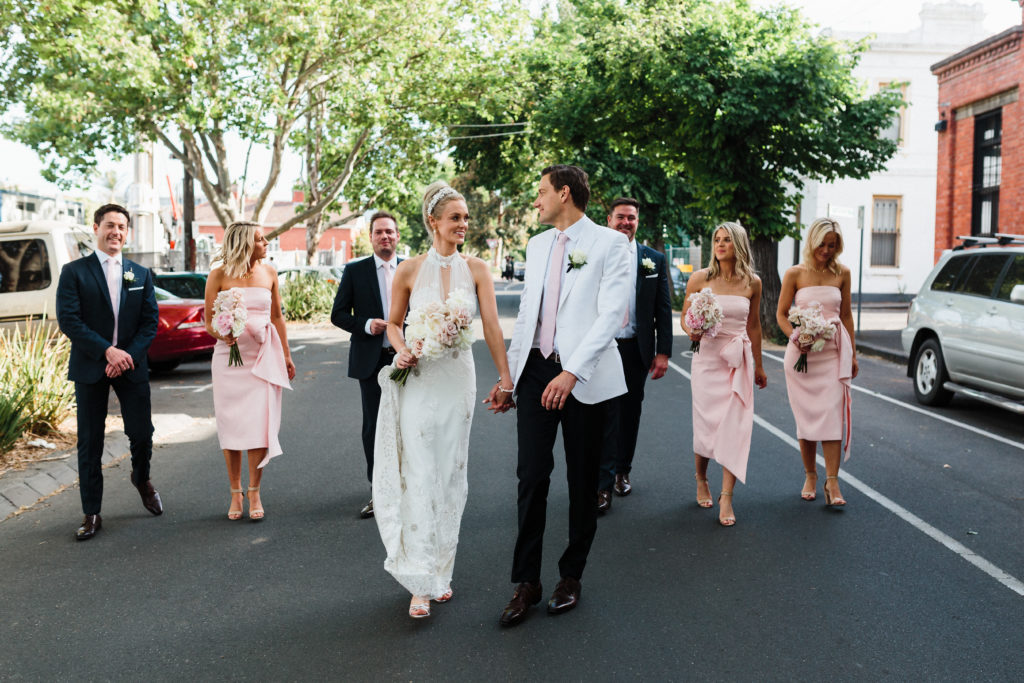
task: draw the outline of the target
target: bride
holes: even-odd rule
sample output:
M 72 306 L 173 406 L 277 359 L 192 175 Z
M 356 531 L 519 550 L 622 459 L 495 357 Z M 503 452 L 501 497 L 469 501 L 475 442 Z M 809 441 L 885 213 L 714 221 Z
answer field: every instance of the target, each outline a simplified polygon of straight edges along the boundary
M 457 247 L 464 242 L 470 216 L 463 196 L 440 180 L 427 188 L 423 198 L 423 222 L 434 241 L 427 254 L 404 260 L 395 271 L 387 332 L 390 343 L 396 350 L 395 367 L 384 367 L 377 378 L 383 391 L 377 424 L 373 478 L 373 496 L 377 524 L 387 552 L 385 569 L 412 594 L 408 614 L 415 619 L 430 616 L 430 599 L 444 603 L 452 598 L 451 582 L 460 523 L 467 496 L 467 463 L 470 430 L 476 397 L 475 371 L 471 351 L 448 348 L 438 357 L 416 357 L 409 347 L 422 348 L 421 340 L 406 340 L 402 331 L 407 309 L 420 310 L 431 304 L 444 304 L 450 293 L 476 304 L 482 321 L 485 340 L 500 377 L 485 401 L 495 413 L 511 409 L 513 384 L 508 366 L 490 269 L 484 261 L 459 254 Z M 403 385 L 390 379 L 395 368 L 411 370 Z

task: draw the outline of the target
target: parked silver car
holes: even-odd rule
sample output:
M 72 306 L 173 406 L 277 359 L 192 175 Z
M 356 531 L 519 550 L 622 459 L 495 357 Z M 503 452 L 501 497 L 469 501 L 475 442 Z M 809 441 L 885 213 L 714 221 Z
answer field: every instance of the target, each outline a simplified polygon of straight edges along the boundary
M 1024 246 L 999 246 L 997 239 L 968 240 L 967 243 L 991 242 L 982 248 L 960 249 L 943 254 L 910 307 L 907 326 L 902 332 L 902 344 L 909 358 L 907 374 L 913 379 L 916 399 L 924 405 L 946 405 L 957 392 L 1024 415 Z M 1003 242 L 1017 243 L 1016 239 L 1008 237 Z

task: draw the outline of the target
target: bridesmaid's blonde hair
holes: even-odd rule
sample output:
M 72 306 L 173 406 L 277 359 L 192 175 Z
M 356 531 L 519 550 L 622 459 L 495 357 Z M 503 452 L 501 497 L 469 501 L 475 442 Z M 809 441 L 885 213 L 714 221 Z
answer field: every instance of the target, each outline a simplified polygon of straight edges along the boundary
M 814 251 L 822 245 L 826 236 L 830 233 L 835 233 L 837 237 L 837 243 L 836 250 L 826 265 L 826 269 L 837 275 L 842 275 L 842 269 L 838 261 L 839 255 L 843 252 L 844 240 L 838 222 L 830 218 L 818 218 L 813 221 L 808 230 L 802 253 L 802 263 L 807 266 L 811 266 L 814 262 Z
M 239 221 L 230 224 L 225 231 L 222 247 L 216 259 L 221 261 L 225 275 L 230 278 L 242 277 L 248 271 L 255 245 L 255 232 L 260 226 L 256 223 L 245 221 Z
M 427 187 L 424 193 L 422 203 L 422 216 L 424 225 L 430 235 L 433 236 L 433 230 L 429 221 L 429 216 L 437 217 L 444 205 L 453 200 L 457 199 L 465 201 L 463 195 L 457 191 L 444 181 L 436 181 Z
M 745 229 L 739 222 L 725 222 L 718 225 L 712 233 L 712 242 L 718 230 L 725 230 L 734 245 L 735 262 L 735 272 L 744 278 L 747 285 L 752 284 L 756 272 L 752 261 L 749 240 Z M 712 248 L 712 253 L 708 269 L 708 277 L 709 281 L 721 276 L 721 268 Z

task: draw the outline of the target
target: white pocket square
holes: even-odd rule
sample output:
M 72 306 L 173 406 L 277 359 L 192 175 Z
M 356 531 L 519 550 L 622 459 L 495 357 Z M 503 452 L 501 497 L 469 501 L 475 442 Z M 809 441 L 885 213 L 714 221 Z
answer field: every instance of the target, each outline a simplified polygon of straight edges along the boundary
M 646 275 L 645 278 L 646 279 L 658 278 L 658 274 L 656 273 L 648 275 Z
M 145 288 L 142 286 L 138 286 L 140 287 L 130 288 L 127 290 L 128 292 L 139 291 Z

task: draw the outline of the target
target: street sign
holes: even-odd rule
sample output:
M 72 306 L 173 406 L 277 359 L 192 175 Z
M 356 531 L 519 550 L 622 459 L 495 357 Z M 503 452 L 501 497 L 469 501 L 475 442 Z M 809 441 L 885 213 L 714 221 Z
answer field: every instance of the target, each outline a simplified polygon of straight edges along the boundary
M 852 219 L 857 217 L 858 213 L 856 208 L 852 207 L 840 206 L 829 204 L 827 210 L 827 214 L 829 218 L 847 218 Z

